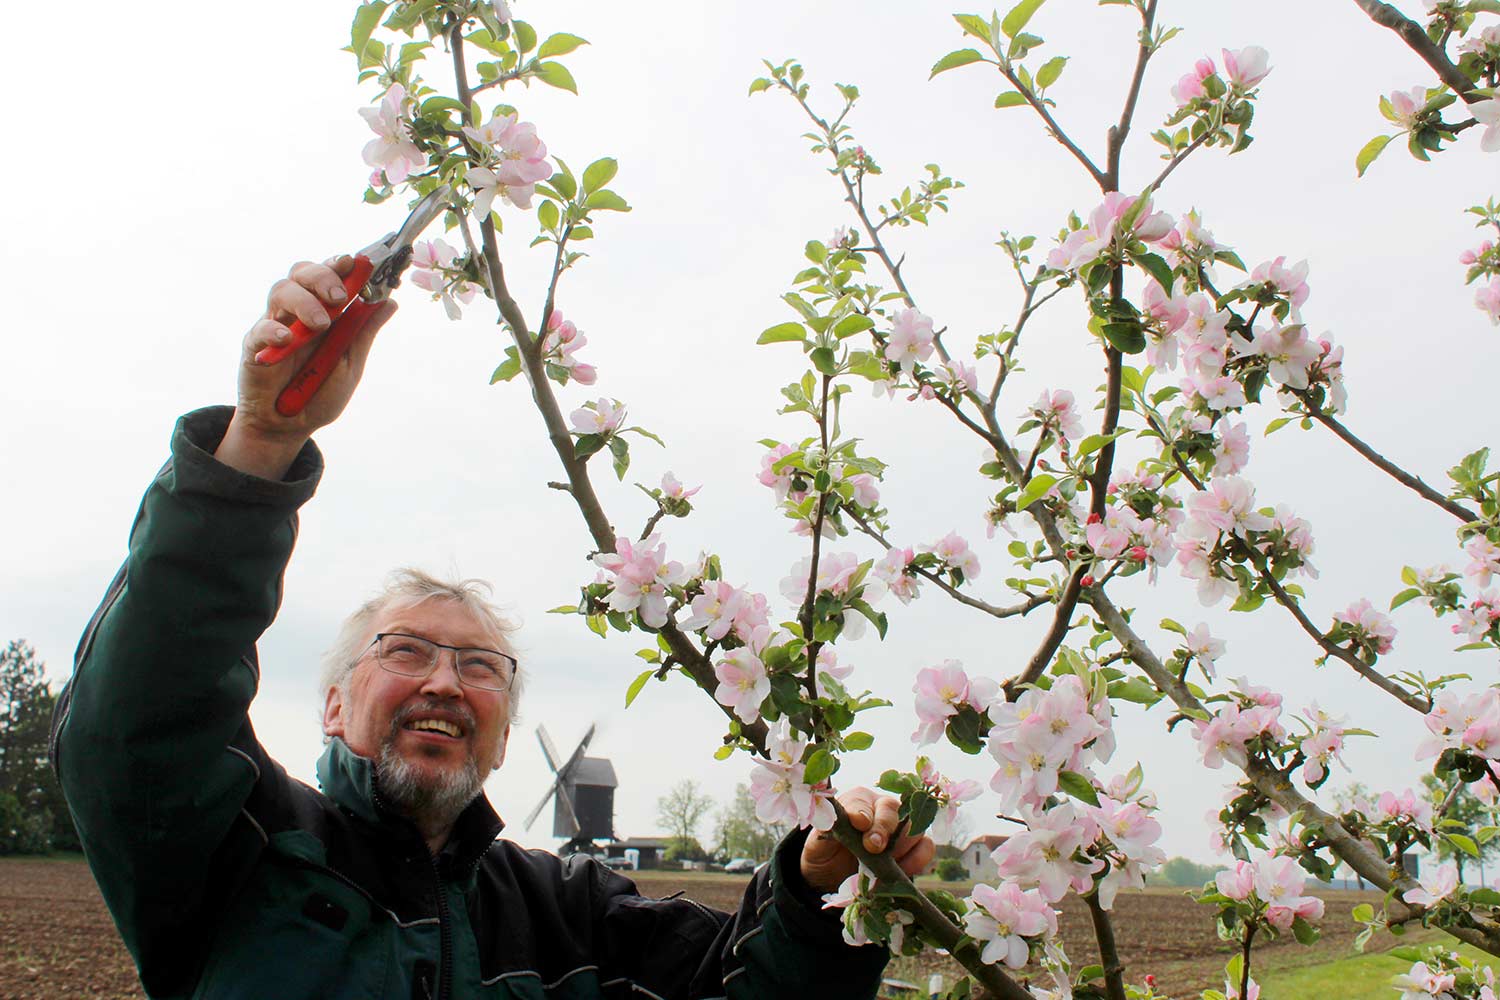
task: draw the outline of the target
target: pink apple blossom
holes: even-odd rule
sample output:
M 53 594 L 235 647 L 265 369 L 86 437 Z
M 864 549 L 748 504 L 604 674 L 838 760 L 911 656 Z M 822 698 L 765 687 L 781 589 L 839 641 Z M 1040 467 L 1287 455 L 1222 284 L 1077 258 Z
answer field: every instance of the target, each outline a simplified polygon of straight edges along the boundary
M 933 554 L 949 569 L 961 572 L 965 581 L 972 581 L 980 575 L 980 565 L 977 555 L 969 547 L 967 542 L 955 532 L 951 532 L 923 548 Z
M 546 158 L 546 146 L 537 138 L 535 126 L 528 122 L 518 122 L 515 114 L 497 116 L 480 128 L 464 126 L 464 134 L 481 152 L 484 165 L 469 168 L 464 179 L 475 191 L 474 216 L 481 220 L 488 217 L 497 194 L 521 209 L 530 208 L 535 183 L 551 176 L 552 169 Z
M 869 473 L 858 473 L 848 477 L 845 481 L 853 487 L 852 499 L 856 505 L 867 508 L 874 508 L 878 506 L 880 495 L 876 479 Z
M 1399 796 L 1389 791 L 1383 792 L 1378 798 L 1375 805 L 1376 817 L 1377 822 L 1404 821 L 1424 831 L 1431 832 L 1433 828 L 1433 812 L 1431 804 L 1411 789 L 1407 789 Z
M 1065 442 L 1079 440 L 1083 435 L 1083 426 L 1078 414 L 1073 393 L 1068 390 L 1057 390 L 1049 392 L 1044 390 L 1039 398 L 1032 406 L 1029 415 L 1040 421 L 1045 431 L 1050 431 Z
M 1248 463 L 1250 447 L 1250 438 L 1248 426 L 1243 423 L 1236 423 L 1226 420 L 1222 422 L 1219 438 L 1214 448 L 1214 472 L 1218 475 L 1233 475 L 1243 470 Z
M 928 360 L 934 349 L 933 320 L 915 309 L 903 309 L 894 316 L 892 330 L 888 337 L 884 353 L 887 359 L 909 371 L 916 362 Z
M 1464 636 L 1471 642 L 1478 642 L 1483 640 L 1493 632 L 1500 621 L 1500 590 L 1483 591 L 1468 607 L 1460 607 L 1456 610 L 1455 623 L 1451 628 L 1454 634 Z
M 1245 996 L 1240 996 L 1240 983 L 1226 980 L 1224 992 L 1226 1000 L 1260 1000 L 1260 986 L 1254 979 L 1247 977 Z
M 1250 722 L 1236 705 L 1231 704 L 1216 714 L 1208 721 L 1193 720 L 1205 768 L 1219 769 L 1225 760 L 1242 767 L 1248 760 L 1245 750 L 1245 744 L 1251 737 Z
M 872 569 L 872 574 L 885 583 L 891 593 L 903 604 L 908 604 L 918 595 L 921 578 L 906 570 L 916 555 L 912 548 L 892 547 Z
M 1297 917 L 1310 921 L 1322 919 L 1325 907 L 1321 899 L 1302 895 L 1307 875 L 1294 858 L 1286 857 L 1264 859 L 1256 864 L 1256 896 L 1267 905 L 1266 921 L 1280 931 L 1289 930 Z
M 1267 50 L 1259 46 L 1249 46 L 1233 51 L 1226 49 L 1222 50 L 1225 74 L 1229 82 L 1243 91 L 1253 88 L 1270 73 Z
M 712 641 L 722 640 L 733 629 L 735 620 L 748 596 L 746 592 L 720 580 L 703 582 L 704 592 L 693 599 L 690 607 L 691 615 L 679 623 L 682 629 L 688 631 L 705 630 L 705 636 Z
M 1251 531 L 1265 531 L 1271 526 L 1271 519 L 1255 509 L 1255 487 L 1246 480 L 1232 476 L 1222 476 L 1211 481 L 1208 489 L 1193 494 L 1188 498 L 1189 520 L 1203 523 L 1221 532 L 1244 535 Z
M 1400 1000 L 1453 1000 L 1453 995 L 1450 991 L 1455 987 L 1456 975 L 1429 968 L 1423 961 L 1415 963 L 1407 973 L 1395 977 L 1390 983 L 1393 987 L 1402 991 Z
M 561 311 L 554 308 L 548 319 L 540 347 L 544 361 L 567 370 L 571 378 L 583 385 L 593 385 L 597 379 L 597 372 L 594 366 L 580 362 L 575 356 L 578 350 L 587 344 L 587 339 L 572 321 L 565 320 Z
M 747 647 L 740 647 L 726 653 L 723 660 L 714 666 L 714 672 L 719 684 L 715 692 L 715 699 L 721 704 L 731 709 L 745 723 L 754 723 L 760 716 L 759 706 L 770 693 L 770 681 L 764 663 Z
M 363 149 L 363 159 L 369 165 L 382 171 L 389 184 L 400 184 L 414 171 L 422 170 L 426 165 L 426 157 L 412 141 L 409 124 L 405 117 L 406 107 L 406 90 L 399 84 L 392 84 L 384 94 L 378 108 L 362 108 L 359 112 L 376 136 Z
M 1057 929 L 1056 914 L 1042 897 L 1034 891 L 1024 892 L 1013 883 L 1004 883 L 997 888 L 982 883 L 975 885 L 969 898 L 970 905 L 965 918 L 965 933 L 982 943 L 981 961 L 990 964 L 1002 963 L 1014 969 L 1022 968 L 1028 959 L 1030 946 L 1026 939 L 1055 934 Z
M 671 471 L 666 471 L 662 477 L 661 488 L 663 495 L 669 498 L 681 500 L 686 500 L 700 491 L 701 486 L 687 488 L 675 477 Z
M 771 447 L 761 458 L 761 468 L 757 476 L 757 480 L 774 491 L 778 501 L 787 498 L 792 476 L 790 468 L 777 472 L 774 467 L 781 459 L 793 453 L 794 449 L 790 445 L 778 443 Z
M 1476 535 L 1465 544 L 1464 550 L 1471 560 L 1465 571 L 1465 575 L 1473 577 L 1478 587 L 1488 587 L 1494 575 L 1500 574 L 1500 547 L 1483 535 Z
M 1487 314 L 1493 324 L 1500 325 L 1500 274 L 1490 279 L 1489 285 L 1481 285 L 1476 293 L 1475 303 L 1478 308 Z
M 1194 100 L 1207 96 L 1203 81 L 1216 74 L 1216 68 L 1212 60 L 1206 57 L 1197 60 L 1192 71 L 1182 76 L 1171 89 L 1171 95 L 1176 100 L 1179 107 L 1185 106 Z
M 920 669 L 912 689 L 916 693 L 915 710 L 920 723 L 912 738 L 918 745 L 928 745 L 940 739 L 945 731 L 947 721 L 965 705 L 983 713 L 998 691 L 998 686 L 992 681 L 982 678 L 970 679 L 958 660 L 945 660 L 939 666 Z
M 1402 895 L 1402 900 L 1408 903 L 1425 907 L 1433 907 L 1449 896 L 1457 889 L 1459 883 L 1456 865 L 1449 863 L 1440 866 L 1433 872 L 1419 879 L 1419 888 L 1407 890 Z
M 415 285 L 432 293 L 433 299 L 440 301 L 448 317 L 454 321 L 461 317 L 460 303 L 466 304 L 475 297 L 478 288 L 453 269 L 458 251 L 439 237 L 429 241 L 419 241 L 413 244 L 411 281 Z
M 667 621 L 667 587 L 679 586 L 687 581 L 689 574 L 680 562 L 666 560 L 665 547 L 655 534 L 642 541 L 634 542 L 624 536 L 616 540 L 616 552 L 596 555 L 593 561 L 615 579 L 609 602 L 611 610 L 622 612 L 638 611 L 643 622 L 653 628 L 661 628 Z
M 627 408 L 617 400 L 600 398 L 570 413 L 570 420 L 576 432 L 583 434 L 607 435 L 617 432 L 625 417 Z
M 1476 102 L 1468 106 L 1468 110 L 1475 120 L 1486 127 L 1480 142 L 1480 149 L 1487 152 L 1500 151 L 1500 97 L 1492 97 L 1488 99 Z
M 1354 642 L 1363 649 L 1378 654 L 1388 653 L 1392 648 L 1396 630 L 1389 616 L 1374 609 L 1368 599 L 1361 598 L 1342 611 L 1334 612 L 1333 617 L 1335 622 L 1345 625 Z
M 1310 295 L 1306 278 L 1309 269 L 1306 261 L 1302 261 L 1291 267 L 1285 266 L 1285 256 L 1278 256 L 1274 260 L 1260 264 L 1253 269 L 1247 285 L 1256 285 L 1268 283 L 1288 298 L 1293 308 L 1293 316 Z
M 1215 877 L 1215 885 L 1219 893 L 1230 899 L 1242 902 L 1248 899 L 1255 891 L 1256 871 L 1255 865 L 1249 861 L 1241 860 L 1236 862 L 1233 868 L 1218 872 Z
M 766 823 L 786 823 L 802 827 L 810 826 L 819 830 L 827 830 L 834 824 L 836 814 L 832 804 L 833 791 L 826 781 L 812 787 L 804 781 L 805 766 L 800 762 L 807 743 L 795 736 L 786 719 L 782 719 L 772 730 L 767 739 L 768 758 L 755 758 L 750 784 L 750 796 L 755 800 L 757 818 Z
M 1206 624 L 1200 623 L 1187 633 L 1184 640 L 1184 646 L 1188 654 L 1193 657 L 1210 679 L 1214 678 L 1216 661 L 1226 651 L 1226 642 L 1212 637 Z
M 855 670 L 852 664 L 841 665 L 837 663 L 837 655 L 834 645 L 826 644 L 819 649 L 817 658 L 816 689 L 819 697 L 830 697 L 831 693 L 827 683 L 829 680 L 841 683 Z
M 956 396 L 976 389 L 978 382 L 974 364 L 958 359 L 953 359 L 940 364 L 933 370 L 933 378 L 948 394 Z

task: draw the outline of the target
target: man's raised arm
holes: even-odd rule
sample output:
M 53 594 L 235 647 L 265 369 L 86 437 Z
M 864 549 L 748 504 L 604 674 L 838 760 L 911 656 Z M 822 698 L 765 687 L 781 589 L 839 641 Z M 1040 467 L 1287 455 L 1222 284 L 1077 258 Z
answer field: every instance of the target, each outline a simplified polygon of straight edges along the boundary
M 172 437 L 171 458 L 149 487 L 132 528 L 127 558 L 80 642 L 73 675 L 58 702 L 52 729 L 52 755 L 91 866 L 149 993 L 176 993 L 189 986 L 213 929 L 212 904 L 229 892 L 259 851 L 263 835 L 242 808 L 267 764 L 246 714 L 259 682 L 255 643 L 277 613 L 283 575 L 296 535 L 296 511 L 315 490 L 323 462 L 309 435 L 337 417 L 355 389 L 374 334 L 394 310 L 390 304 L 374 315 L 346 359 L 303 413 L 289 419 L 274 412 L 275 397 L 315 344 L 274 366 L 257 365 L 253 357 L 263 347 L 280 342 L 294 316 L 322 330 L 344 260 L 327 265 L 300 264 L 272 289 L 265 314 L 246 335 L 240 363 L 238 405 L 198 410 L 180 419 Z

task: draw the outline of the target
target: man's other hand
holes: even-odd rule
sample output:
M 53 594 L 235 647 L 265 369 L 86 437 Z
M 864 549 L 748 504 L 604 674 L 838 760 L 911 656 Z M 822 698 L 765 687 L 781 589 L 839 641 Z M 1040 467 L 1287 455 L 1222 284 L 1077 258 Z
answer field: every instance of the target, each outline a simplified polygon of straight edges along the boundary
M 862 847 L 872 853 L 888 852 L 906 873 L 913 876 L 925 869 L 935 856 L 936 846 L 929 836 L 911 836 L 900 831 L 905 827 L 898 819 L 899 799 L 859 786 L 837 797 L 852 825 L 863 834 Z M 814 889 L 821 892 L 831 892 L 857 870 L 858 863 L 854 855 L 830 834 L 814 830 L 804 844 L 800 866 L 804 880 Z

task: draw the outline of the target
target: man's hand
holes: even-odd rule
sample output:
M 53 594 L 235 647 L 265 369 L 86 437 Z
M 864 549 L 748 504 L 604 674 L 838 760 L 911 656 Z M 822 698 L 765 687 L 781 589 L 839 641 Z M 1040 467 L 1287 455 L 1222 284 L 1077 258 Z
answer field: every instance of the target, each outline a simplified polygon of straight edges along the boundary
M 915 875 L 927 867 L 935 855 L 936 845 L 927 835 L 915 837 L 898 832 L 899 799 L 859 787 L 840 795 L 839 800 L 855 829 L 863 832 L 862 845 L 870 853 L 882 853 L 891 845 L 889 853 L 908 875 Z M 814 830 L 805 842 L 800 861 L 801 874 L 809 886 L 820 892 L 831 892 L 857 870 L 858 862 L 852 853 L 829 834 Z
M 262 365 L 254 357 L 264 348 L 285 344 L 290 338 L 289 324 L 298 319 L 320 335 L 331 326 L 328 308 L 342 306 L 346 298 L 341 279 L 353 269 L 353 259 L 345 255 L 322 264 L 301 262 L 293 266 L 287 278 L 278 281 L 269 292 L 265 314 L 252 326 L 244 339 L 238 374 L 238 401 L 232 421 L 215 455 L 218 460 L 244 472 L 270 479 L 280 479 L 314 431 L 331 423 L 341 414 L 357 386 L 376 333 L 397 309 L 389 300 L 373 314 L 345 356 L 305 408 L 294 417 L 284 417 L 275 410 L 276 398 L 314 351 L 321 338 L 317 338 L 277 364 Z

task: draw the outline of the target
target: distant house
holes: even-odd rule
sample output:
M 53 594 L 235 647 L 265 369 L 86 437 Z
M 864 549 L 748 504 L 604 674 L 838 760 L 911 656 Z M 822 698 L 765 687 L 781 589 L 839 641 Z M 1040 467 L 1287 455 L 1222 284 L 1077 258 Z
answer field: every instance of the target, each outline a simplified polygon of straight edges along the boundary
M 962 861 L 971 878 L 981 881 L 994 881 L 998 874 L 994 861 L 990 857 L 991 852 L 1007 840 L 1005 835 L 983 835 L 972 840 L 962 851 Z
M 660 837 L 637 837 L 609 843 L 605 845 L 606 856 L 612 858 L 635 858 L 635 866 L 639 869 L 656 869 L 661 867 L 662 856 L 670 842 L 670 838 Z

